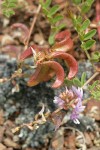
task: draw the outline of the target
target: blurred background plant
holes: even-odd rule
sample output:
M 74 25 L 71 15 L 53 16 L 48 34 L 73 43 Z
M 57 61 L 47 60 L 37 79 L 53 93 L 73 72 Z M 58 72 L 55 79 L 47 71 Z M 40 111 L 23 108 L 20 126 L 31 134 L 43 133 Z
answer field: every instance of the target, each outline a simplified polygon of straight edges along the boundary
M 14 8 L 15 9 L 17 5 L 17 0 L 4 0 L 2 3 L 2 10 L 4 15 L 9 18 L 10 17 L 15 14 Z

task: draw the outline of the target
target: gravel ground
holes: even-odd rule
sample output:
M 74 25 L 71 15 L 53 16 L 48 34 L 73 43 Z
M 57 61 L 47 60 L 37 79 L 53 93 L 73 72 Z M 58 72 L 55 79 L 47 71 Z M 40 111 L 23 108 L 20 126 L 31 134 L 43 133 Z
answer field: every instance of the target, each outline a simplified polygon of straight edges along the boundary
M 31 88 L 27 86 L 26 85 L 26 80 L 17 78 L 16 80 L 4 83 L 0 85 L 0 107 L 1 111 L 3 114 L 2 116 L 3 120 L 0 125 L 1 131 L 3 131 L 2 135 L 0 135 L 1 137 L 1 147 L 5 146 L 7 148 L 13 148 L 10 150 L 19 149 L 26 149 L 30 147 L 31 148 L 41 149 L 44 147 L 48 149 L 48 147 L 52 138 L 53 138 L 55 134 L 54 129 L 54 125 L 50 122 L 48 122 L 43 125 L 41 125 L 39 129 L 34 131 L 30 131 L 27 127 L 23 128 L 16 134 L 11 133 L 11 129 L 16 126 L 26 123 L 32 122 L 35 115 L 36 114 L 41 110 L 41 103 L 45 104 L 47 109 L 48 107 L 52 112 L 55 108 L 55 107 L 53 103 L 53 99 L 55 95 L 56 95 L 60 92 L 59 90 L 55 90 L 55 91 L 50 88 L 50 83 L 43 83 Z M 67 124 L 66 123 L 66 117 L 68 121 L 69 115 L 69 113 L 65 118 L 65 122 L 64 127 L 66 127 L 70 126 L 83 132 L 85 132 L 88 130 L 92 132 L 96 130 L 97 126 L 92 118 L 84 117 L 86 116 L 81 115 L 80 121 L 81 123 L 79 127 L 74 124 L 69 120 Z M 11 76 L 11 75 L 17 67 L 15 58 L 11 60 L 6 61 L 6 63 L 2 63 L 0 67 L 0 77 L 7 77 Z M 92 75 L 91 71 L 92 69 L 90 63 L 80 62 L 79 69 L 80 69 L 80 73 L 86 66 L 88 74 L 88 78 Z M 18 91 L 16 92 L 14 83 L 16 83 L 19 87 Z M 85 92 L 85 97 L 89 97 L 88 96 Z M 78 76 L 80 77 L 81 75 L 79 72 Z

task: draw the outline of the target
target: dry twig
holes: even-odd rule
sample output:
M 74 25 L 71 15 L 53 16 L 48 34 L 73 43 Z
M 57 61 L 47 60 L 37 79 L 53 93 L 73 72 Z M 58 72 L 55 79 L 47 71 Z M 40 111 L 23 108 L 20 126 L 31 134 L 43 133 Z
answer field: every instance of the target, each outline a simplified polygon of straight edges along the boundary
M 25 49 L 27 49 L 31 35 L 34 27 L 39 13 L 41 9 L 41 5 L 39 5 L 37 9 L 37 11 L 33 19 L 30 29 L 28 37 L 26 42 L 25 43 Z

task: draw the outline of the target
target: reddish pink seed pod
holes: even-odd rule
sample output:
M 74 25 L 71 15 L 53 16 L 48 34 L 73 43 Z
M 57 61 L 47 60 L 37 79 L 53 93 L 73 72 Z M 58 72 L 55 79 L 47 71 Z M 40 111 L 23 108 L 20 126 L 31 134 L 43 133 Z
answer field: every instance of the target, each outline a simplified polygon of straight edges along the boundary
M 20 61 L 22 61 L 32 56 L 33 56 L 32 48 L 33 49 L 35 50 L 33 51 L 37 51 L 35 52 L 39 51 L 39 47 L 38 46 L 34 44 L 35 45 L 33 45 L 28 48 L 23 52 L 22 53 L 20 56 Z
M 78 66 L 77 62 L 73 56 L 67 53 L 63 52 L 58 51 L 60 52 L 55 52 L 51 54 L 52 59 L 53 58 L 57 58 L 64 59 L 67 63 L 69 68 L 69 72 L 68 77 L 70 80 L 72 78 L 77 74 L 78 70 Z
M 61 86 L 63 84 L 64 80 L 64 71 L 62 67 L 58 62 L 52 61 L 47 61 L 45 62 L 44 62 L 38 66 L 35 72 L 31 77 L 28 82 L 28 85 L 31 86 L 37 85 L 37 84 L 46 80 L 47 80 L 46 76 L 48 76 L 48 70 L 52 69 L 55 73 L 56 77 L 56 79 L 52 86 L 52 88 L 57 88 Z M 49 77 L 48 80 L 50 79 Z M 54 77 L 54 74 L 53 75 Z M 52 79 L 52 76 L 51 77 Z
M 40 52 L 46 52 L 44 51 L 48 52 L 48 48 L 46 48 L 40 47 L 34 44 L 28 48 L 23 52 L 22 53 L 20 56 L 20 61 L 22 61 L 30 57 L 34 56 L 32 49 L 33 50 L 36 52 L 37 55 L 39 51 Z
M 72 50 L 73 45 L 73 41 L 70 37 L 71 35 L 70 31 L 66 30 L 64 31 L 63 31 L 59 33 L 55 36 L 56 43 L 55 44 L 52 48 L 55 50 L 53 51 L 62 51 L 66 52 L 70 50 L 71 48 Z
M 58 42 L 60 42 L 64 40 L 64 39 L 68 40 L 69 39 L 71 35 L 70 31 L 66 30 L 65 30 L 61 32 L 60 32 L 55 36 L 55 40 Z
M 96 19 L 98 27 L 97 26 L 99 41 L 100 39 L 100 0 L 97 0 L 96 5 Z
M 62 67 L 58 62 L 52 61 L 48 61 L 43 63 L 45 65 L 46 65 L 52 69 L 53 69 L 56 75 L 56 79 L 52 86 L 52 88 L 57 88 L 61 86 L 63 84 L 64 80 L 64 71 Z
M 29 34 L 29 30 L 27 26 L 25 24 L 21 23 L 15 23 L 11 26 L 12 30 L 14 28 L 21 28 L 24 33 L 25 37 L 26 38 Z

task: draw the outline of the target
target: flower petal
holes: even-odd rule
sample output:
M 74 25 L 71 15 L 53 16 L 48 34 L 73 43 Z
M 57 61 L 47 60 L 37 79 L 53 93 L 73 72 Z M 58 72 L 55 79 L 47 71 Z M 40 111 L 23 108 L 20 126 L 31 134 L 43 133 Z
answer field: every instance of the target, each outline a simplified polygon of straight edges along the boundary
M 72 121 L 73 120 L 80 118 L 79 117 L 79 113 L 76 112 L 75 109 L 74 109 L 70 117 Z
M 72 86 L 72 90 L 75 94 L 77 97 L 82 99 L 83 95 L 83 89 L 79 87 L 78 86 L 78 90 L 75 86 Z
M 58 105 L 58 107 L 62 108 L 61 107 L 63 108 L 65 102 L 59 97 L 55 96 L 53 102 Z
M 75 119 L 74 122 L 76 124 L 80 124 L 79 120 L 77 119 Z

